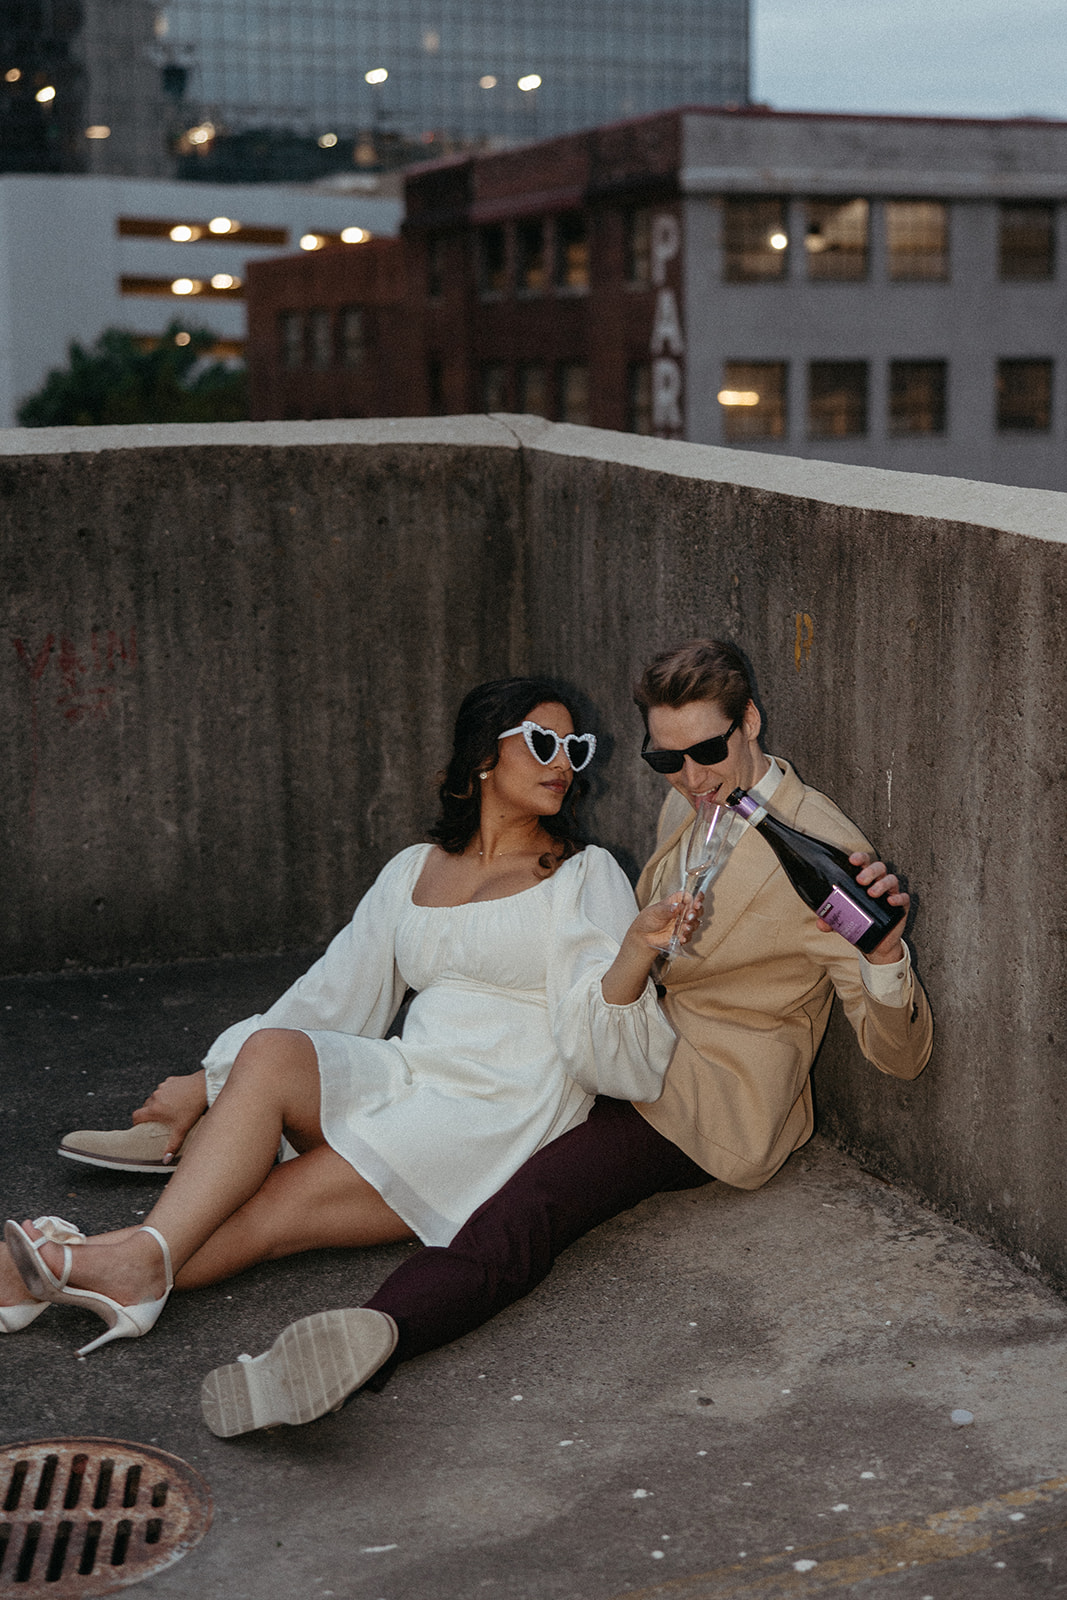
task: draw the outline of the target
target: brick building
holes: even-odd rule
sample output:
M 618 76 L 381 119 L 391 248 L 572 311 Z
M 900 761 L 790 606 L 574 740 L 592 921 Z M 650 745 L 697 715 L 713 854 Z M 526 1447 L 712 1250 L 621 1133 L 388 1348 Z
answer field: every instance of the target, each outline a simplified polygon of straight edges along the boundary
M 402 341 L 330 390 L 337 415 L 525 411 L 565 421 L 856 463 L 1067 489 L 1067 123 L 777 113 L 750 109 L 681 109 L 491 155 L 453 159 L 410 171 L 395 284 L 405 296 Z M 260 266 L 250 276 L 250 318 L 274 320 L 253 333 L 257 361 L 280 364 L 315 346 L 308 319 L 325 308 L 326 255 L 319 255 L 288 305 L 260 309 Z M 271 415 L 298 415 L 305 374 L 292 367 L 279 381 Z

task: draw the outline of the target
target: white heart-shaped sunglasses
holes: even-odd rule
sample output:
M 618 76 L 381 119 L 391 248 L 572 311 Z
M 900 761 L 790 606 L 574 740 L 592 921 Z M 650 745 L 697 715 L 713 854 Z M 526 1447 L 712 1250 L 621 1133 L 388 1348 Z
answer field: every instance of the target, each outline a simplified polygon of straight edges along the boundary
M 530 752 L 541 765 L 547 766 L 554 760 L 561 746 L 573 771 L 577 774 L 587 766 L 595 753 L 596 739 L 594 735 L 572 733 L 561 737 L 554 730 L 545 728 L 533 721 L 525 720 L 520 725 L 505 731 L 497 737 L 501 740 L 521 733 Z

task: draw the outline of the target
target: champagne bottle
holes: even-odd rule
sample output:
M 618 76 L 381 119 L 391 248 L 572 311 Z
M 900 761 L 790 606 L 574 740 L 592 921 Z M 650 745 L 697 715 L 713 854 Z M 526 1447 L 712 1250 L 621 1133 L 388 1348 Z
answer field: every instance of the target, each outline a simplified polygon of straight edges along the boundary
M 798 895 L 817 915 L 866 955 L 880 943 L 900 919 L 900 908 L 887 905 L 884 899 L 873 898 L 855 881 L 860 869 L 852 864 L 844 850 L 805 834 L 774 817 L 751 795 L 737 788 L 725 802 L 763 835 L 777 856 Z

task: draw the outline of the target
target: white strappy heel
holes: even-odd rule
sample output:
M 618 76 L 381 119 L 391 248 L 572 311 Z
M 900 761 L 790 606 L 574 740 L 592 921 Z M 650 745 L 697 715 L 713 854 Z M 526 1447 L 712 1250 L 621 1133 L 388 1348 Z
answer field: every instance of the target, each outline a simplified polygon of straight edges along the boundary
M 81 1357 L 117 1338 L 139 1337 L 150 1331 L 161 1313 L 173 1286 L 173 1278 L 169 1248 L 161 1233 L 149 1224 L 139 1229 L 153 1236 L 161 1248 L 165 1265 L 166 1289 L 159 1299 L 125 1307 L 102 1293 L 67 1286 L 74 1258 L 68 1243 L 46 1238 L 32 1239 L 18 1223 L 9 1220 L 5 1225 L 4 1236 L 21 1276 L 29 1289 L 38 1299 L 53 1303 L 75 1305 L 94 1312 L 108 1324 L 107 1331 L 76 1352 Z M 63 1268 L 58 1278 L 40 1255 L 41 1248 L 50 1241 L 63 1245 Z
M 0 1333 L 9 1334 L 24 1331 L 50 1304 L 49 1299 L 36 1298 L 10 1306 L 0 1306 Z M 79 1244 L 85 1242 L 85 1236 L 73 1225 L 56 1216 L 43 1216 L 35 1219 L 33 1224 L 49 1242 L 65 1244 Z

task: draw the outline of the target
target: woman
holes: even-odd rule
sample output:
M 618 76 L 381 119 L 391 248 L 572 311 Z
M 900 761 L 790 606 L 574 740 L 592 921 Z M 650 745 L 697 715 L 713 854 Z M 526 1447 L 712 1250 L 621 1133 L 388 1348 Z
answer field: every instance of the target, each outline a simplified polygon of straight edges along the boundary
M 677 910 L 678 895 L 634 915 L 633 892 L 611 855 L 578 839 L 574 810 L 596 739 L 575 732 L 571 708 L 550 682 L 512 678 L 479 686 L 462 702 L 431 844 L 412 846 L 391 860 L 321 960 L 268 1011 L 223 1032 L 205 1058 L 206 1084 L 185 1092 L 214 1104 L 145 1226 L 81 1242 L 58 1218 L 5 1227 L 10 1257 L 0 1263 L 0 1318 L 12 1332 L 38 1310 L 25 1296 L 92 1309 L 109 1326 L 81 1352 L 151 1329 L 175 1280 L 183 1288 L 212 1283 L 257 1262 L 312 1248 L 378 1244 L 417 1236 L 428 1244 L 447 1244 L 469 1214 L 539 1148 L 585 1119 L 596 1093 L 646 1101 L 657 1098 L 675 1038 L 660 1012 L 648 972 Z M 400 1039 L 383 1038 L 407 988 L 417 990 Z M 275 1164 L 283 1136 L 297 1157 Z

